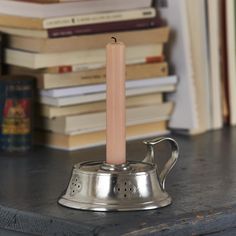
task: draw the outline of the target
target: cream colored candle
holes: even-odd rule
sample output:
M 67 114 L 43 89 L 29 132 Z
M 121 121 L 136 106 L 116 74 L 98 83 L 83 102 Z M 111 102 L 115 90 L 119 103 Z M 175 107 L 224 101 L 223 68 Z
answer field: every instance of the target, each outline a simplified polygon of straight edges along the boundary
M 126 119 L 125 102 L 125 45 L 121 42 L 117 42 L 114 37 L 114 42 L 107 44 L 106 51 L 106 73 L 107 95 L 106 105 L 107 113 L 107 119 L 106 142 L 106 162 L 109 164 L 114 164 L 118 165 L 126 162 L 126 140 L 125 123 Z

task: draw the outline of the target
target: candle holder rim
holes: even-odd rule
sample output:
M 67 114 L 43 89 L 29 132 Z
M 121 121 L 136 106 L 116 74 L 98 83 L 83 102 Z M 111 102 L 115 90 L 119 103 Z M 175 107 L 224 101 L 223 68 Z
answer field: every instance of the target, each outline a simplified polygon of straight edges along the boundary
M 145 174 L 149 172 L 155 171 L 156 167 L 156 163 L 151 163 L 140 161 L 128 161 L 124 164 L 120 165 L 107 164 L 106 162 L 102 161 L 83 161 L 85 162 L 81 162 L 74 165 L 74 170 L 82 172 L 85 174 L 89 175 L 100 174 L 109 174 L 107 175 L 114 174 L 125 174 L 123 175 L 131 174 L 140 175 Z M 96 166 L 96 168 L 92 168 L 92 167 Z M 91 167 L 91 169 L 88 168 Z

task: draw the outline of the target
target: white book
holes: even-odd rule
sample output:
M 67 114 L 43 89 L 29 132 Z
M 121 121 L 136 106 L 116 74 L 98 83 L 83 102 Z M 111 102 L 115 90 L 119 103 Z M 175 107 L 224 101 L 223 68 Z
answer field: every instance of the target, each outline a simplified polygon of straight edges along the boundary
M 167 6 L 159 7 L 160 17 L 167 21 L 168 24 L 172 30 L 172 37 L 170 37 L 170 41 L 167 46 L 169 46 L 171 51 L 170 58 L 170 68 L 171 72 L 177 74 L 179 81 L 177 88 L 175 93 L 169 96 L 171 100 L 175 101 L 175 108 L 169 123 L 169 127 L 175 129 L 192 130 L 198 128 L 199 122 L 197 113 L 196 100 L 197 99 L 195 89 L 193 73 L 192 60 L 191 46 L 190 41 L 189 25 L 186 4 L 186 0 L 169 0 Z
M 85 132 L 89 132 L 90 129 L 92 132 L 102 130 L 104 130 L 106 126 L 106 112 L 102 112 L 98 113 L 94 113 L 76 115 L 72 116 L 60 117 L 53 119 L 43 118 L 43 128 L 40 122 L 39 127 L 48 130 L 58 133 L 67 134 L 71 134 L 73 135 Z M 156 105 L 146 106 L 131 108 L 126 109 L 126 126 L 148 123 L 156 122 L 161 121 L 168 120 L 171 113 L 173 109 L 173 103 L 167 102 L 168 103 L 163 103 Z
M 106 93 L 99 93 L 95 94 L 91 94 L 74 96 L 55 98 L 51 97 L 41 96 L 38 101 L 42 104 L 60 107 L 60 106 L 64 106 L 80 104 L 92 102 L 105 100 L 106 98 Z M 140 95 L 158 92 L 171 92 L 175 91 L 176 84 L 171 84 L 171 85 L 157 86 L 148 87 L 142 88 L 130 89 L 126 91 L 126 96 L 131 96 Z
M 96 84 L 98 85 L 93 85 L 83 86 L 73 87 L 58 89 L 40 90 L 40 94 L 41 96 L 54 97 L 54 98 L 80 95 L 105 92 L 106 90 L 106 85 L 104 84 Z M 177 77 L 175 76 L 166 76 L 168 77 L 158 78 L 152 78 L 141 80 L 136 80 L 126 81 L 126 89 L 132 89 L 148 87 L 153 86 L 160 86 L 177 83 Z
M 106 109 L 106 103 L 105 101 L 101 101 L 99 102 L 95 102 L 76 105 L 62 107 L 58 107 L 38 104 L 37 110 L 37 114 L 41 114 L 40 115 L 48 118 L 52 118 L 64 116 L 69 116 L 82 114 L 94 112 L 105 111 Z M 151 94 L 147 94 L 128 97 L 126 99 L 126 108 L 141 106 L 157 105 L 163 102 L 163 94 L 159 93 L 155 93 Z
M 151 0 L 118 0 L 120 1 L 103 0 L 75 1 L 64 3 L 56 3 L 42 4 L 29 2 L 15 1 L 6 1 L 0 0 L 0 14 L 6 14 L 26 17 L 47 18 L 67 16 L 74 15 L 85 14 L 89 14 L 97 12 L 107 12 L 116 10 L 117 11 L 128 10 L 132 10 L 138 8 L 146 8 L 151 6 Z
M 119 22 L 131 20 L 142 19 L 150 19 L 156 17 L 156 9 L 151 8 L 137 9 L 126 11 L 122 11 L 106 12 L 90 14 L 82 15 L 65 16 L 61 17 L 45 18 L 35 18 L 29 17 L 17 16 L 6 14 L 0 14 L 0 25 L 3 26 L 21 28 L 23 27 L 29 29 L 53 29 L 63 27 L 79 26 L 95 24 L 102 23 L 115 22 Z
M 198 118 L 198 127 L 189 131 L 192 133 L 201 133 L 207 131 L 211 129 L 211 110 L 210 87 L 209 66 L 208 53 L 207 30 L 206 13 L 206 9 L 205 0 L 186 0 L 188 14 L 189 28 L 191 47 L 192 60 L 194 84 L 195 84 L 195 91 L 197 98 L 196 102 L 196 106 Z
M 233 0 L 227 0 L 226 3 L 226 18 L 227 38 L 227 46 L 228 76 L 228 84 L 229 100 L 230 120 L 230 124 L 232 125 L 236 125 L 236 73 L 236 35 L 235 37 L 236 31 L 235 16 L 236 12 L 235 11 L 235 1 Z
M 219 0 L 207 0 L 208 26 L 208 30 L 209 34 L 208 37 L 209 51 L 210 73 L 210 92 L 212 104 L 211 105 L 211 109 L 212 129 L 217 129 L 222 128 L 223 124 L 222 98 L 221 85 L 221 81 L 220 48 L 220 10 L 219 6 L 220 2 Z
M 20 66 L 33 69 L 37 69 L 50 67 L 63 65 L 84 64 L 105 64 L 106 57 L 105 54 L 106 52 L 104 47 L 100 49 L 86 50 L 82 50 L 70 52 L 60 53 L 34 53 L 25 51 L 10 49 L 5 49 L 5 63 L 12 65 Z M 152 44 L 148 45 L 131 46 L 126 48 L 126 61 L 132 61 L 139 60 L 143 58 L 159 56 L 162 55 L 163 49 L 163 44 Z
M 56 28 L 61 27 L 74 26 L 92 24 L 102 23 L 109 22 L 113 22 L 130 20 L 139 19 L 145 19 L 152 18 L 156 16 L 156 10 L 153 8 L 146 8 L 144 9 L 137 9 L 126 11 L 120 11 L 106 12 L 82 15 L 70 16 L 61 17 L 57 18 L 48 18 L 43 20 L 43 28 L 46 29 Z
M 176 101 L 176 106 L 172 117 L 169 124 L 170 128 L 176 129 L 187 133 L 196 134 L 204 132 L 211 129 L 211 115 L 210 82 L 209 71 L 208 50 L 206 12 L 205 0 L 176 0 L 174 1 L 168 1 L 168 4 L 160 8 L 161 17 L 164 18 L 172 29 L 174 35 L 169 39 L 174 39 L 168 45 L 170 48 L 170 71 L 176 74 L 179 78 L 179 83 L 175 94 L 170 94 L 170 99 Z

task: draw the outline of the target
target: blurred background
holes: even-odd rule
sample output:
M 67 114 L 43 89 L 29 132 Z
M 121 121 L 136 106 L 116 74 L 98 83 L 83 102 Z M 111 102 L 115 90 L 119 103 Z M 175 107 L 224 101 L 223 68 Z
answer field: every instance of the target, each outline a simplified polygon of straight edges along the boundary
M 126 110 L 127 140 L 163 135 L 172 131 L 190 135 L 195 135 L 214 129 L 219 129 L 226 125 L 236 125 L 236 79 L 235 0 L 128 0 L 73 0 L 1 0 L 0 5 L 1 57 L 1 70 L 2 78 L 6 78 L 1 88 L 0 103 L 1 143 L 11 140 L 14 135 L 34 135 L 34 143 L 70 151 L 105 144 L 106 114 L 106 44 L 111 42 L 111 37 L 115 37 L 126 45 Z M 34 95 L 23 92 L 30 88 L 21 81 L 24 77 L 29 80 L 29 76 L 35 79 L 36 86 Z

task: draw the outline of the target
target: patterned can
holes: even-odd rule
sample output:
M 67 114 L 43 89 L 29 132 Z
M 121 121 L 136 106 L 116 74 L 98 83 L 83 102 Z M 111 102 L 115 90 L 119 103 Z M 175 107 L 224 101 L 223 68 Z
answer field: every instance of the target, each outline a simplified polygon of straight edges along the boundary
M 34 77 L 26 76 L 4 76 L 0 78 L 0 113 L 0 147 L 2 151 L 14 152 L 18 152 L 25 151 L 29 150 L 32 146 L 33 138 L 32 140 L 33 131 L 33 105 L 34 101 L 35 81 Z

